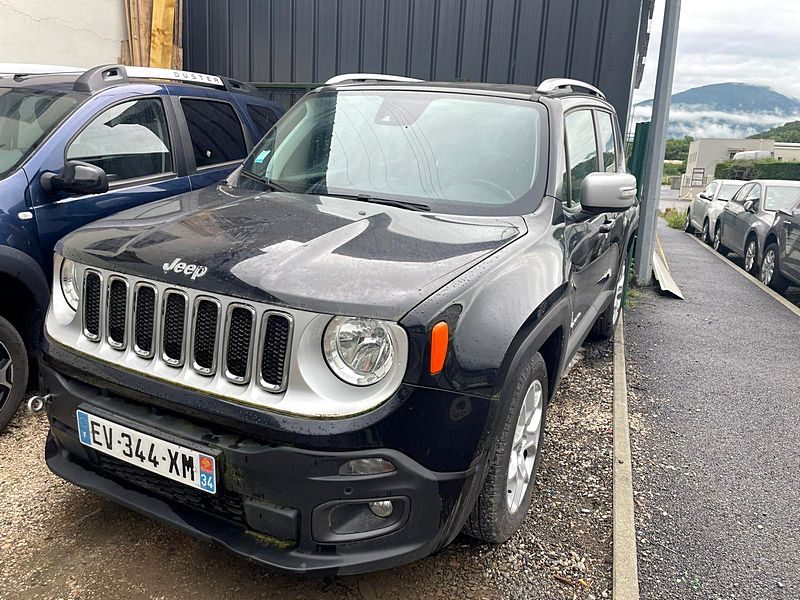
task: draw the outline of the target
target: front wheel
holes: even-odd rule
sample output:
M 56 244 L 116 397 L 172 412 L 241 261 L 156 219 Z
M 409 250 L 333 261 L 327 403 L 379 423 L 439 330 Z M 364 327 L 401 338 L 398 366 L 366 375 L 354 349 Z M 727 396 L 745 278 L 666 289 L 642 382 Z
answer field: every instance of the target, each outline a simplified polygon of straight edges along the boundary
M 686 220 L 685 224 L 684 231 L 691 234 L 694 232 L 694 228 L 691 221 L 691 211 L 687 210 L 686 216 Z
M 773 242 L 766 247 L 762 261 L 760 272 L 760 279 L 763 283 L 779 293 L 785 292 L 789 284 L 788 280 L 781 274 L 779 260 L 779 250 L 777 245 Z
M 502 393 L 512 395 L 508 412 L 501 433 L 489 462 L 487 476 L 480 494 L 464 527 L 464 533 L 489 543 L 502 543 L 508 540 L 521 526 L 528 512 L 536 473 L 538 468 L 548 397 L 548 381 L 546 367 L 542 356 L 537 352 L 521 363 L 517 370 L 510 374 Z
M 718 252 L 723 255 L 727 255 L 729 253 L 729 249 L 722 243 L 722 226 L 718 222 L 715 228 L 715 232 L 713 246 L 714 250 Z
M 27 353 L 23 340 L 15 328 L 4 318 L 0 317 L 0 432 L 2 432 L 13 417 L 23 398 L 26 389 L 29 369 Z
M 712 245 L 712 240 L 711 238 L 708 219 L 706 219 L 703 224 L 703 226 L 701 234 L 701 238 L 704 243 L 708 245 Z
M 755 237 L 751 237 L 747 242 L 745 250 L 744 265 L 745 271 L 754 276 L 758 276 L 759 266 L 757 259 L 758 249 L 758 244 Z

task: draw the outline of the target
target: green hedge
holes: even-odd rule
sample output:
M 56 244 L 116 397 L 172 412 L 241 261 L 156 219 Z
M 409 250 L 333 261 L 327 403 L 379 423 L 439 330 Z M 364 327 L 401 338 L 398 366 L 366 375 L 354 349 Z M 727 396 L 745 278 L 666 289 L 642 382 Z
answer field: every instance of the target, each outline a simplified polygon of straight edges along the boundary
M 736 179 L 741 180 L 764 179 L 793 180 L 800 180 L 800 162 L 785 162 L 768 159 L 752 160 L 727 161 L 718 164 L 715 171 L 715 179 Z

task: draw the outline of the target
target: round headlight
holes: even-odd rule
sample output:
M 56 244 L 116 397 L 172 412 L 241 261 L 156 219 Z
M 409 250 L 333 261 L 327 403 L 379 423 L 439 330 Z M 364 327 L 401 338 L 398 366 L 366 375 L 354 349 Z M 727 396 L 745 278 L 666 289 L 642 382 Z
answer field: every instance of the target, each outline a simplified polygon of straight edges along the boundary
M 79 286 L 77 280 L 77 271 L 75 263 L 68 259 L 64 259 L 61 265 L 60 276 L 61 286 L 62 292 L 68 304 L 73 310 L 77 311 L 79 302 Z
M 382 321 L 368 318 L 334 317 L 327 326 L 324 334 L 323 345 L 324 354 L 330 368 L 339 378 L 348 383 L 359 386 L 367 386 L 378 382 L 386 376 L 393 364 L 395 344 L 390 328 Z

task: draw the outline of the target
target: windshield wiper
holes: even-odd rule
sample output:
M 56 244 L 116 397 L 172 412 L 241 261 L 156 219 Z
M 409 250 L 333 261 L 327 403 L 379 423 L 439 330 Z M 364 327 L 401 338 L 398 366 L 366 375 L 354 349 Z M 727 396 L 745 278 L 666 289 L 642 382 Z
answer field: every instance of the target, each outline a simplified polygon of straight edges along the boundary
M 327 191 L 324 195 L 367 202 L 371 203 L 380 204 L 416 211 L 427 212 L 431 210 L 430 206 L 422 203 L 386 198 L 378 197 L 368 194 L 350 194 Z
M 242 169 L 241 174 L 249 178 L 259 182 L 263 184 L 269 188 L 274 191 L 278 191 L 283 192 L 292 193 L 290 190 L 283 186 L 266 177 L 258 175 L 249 171 Z

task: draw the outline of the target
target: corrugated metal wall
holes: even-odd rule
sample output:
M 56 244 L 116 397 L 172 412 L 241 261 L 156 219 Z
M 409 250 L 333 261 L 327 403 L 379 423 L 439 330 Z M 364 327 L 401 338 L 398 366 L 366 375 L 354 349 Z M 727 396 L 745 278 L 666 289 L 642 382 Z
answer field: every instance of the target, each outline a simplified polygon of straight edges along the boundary
M 187 69 L 218 74 L 256 82 L 321 82 L 336 74 L 351 72 L 378 72 L 442 80 L 457 79 L 534 84 L 548 77 L 565 76 L 593 82 L 606 92 L 624 120 L 627 113 L 636 64 L 642 6 L 653 0 L 186 0 L 185 63 Z

